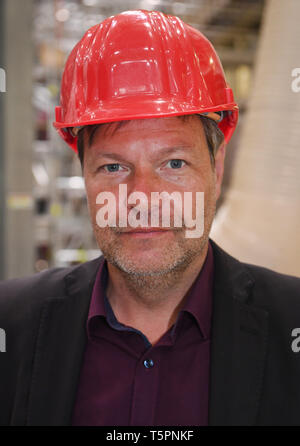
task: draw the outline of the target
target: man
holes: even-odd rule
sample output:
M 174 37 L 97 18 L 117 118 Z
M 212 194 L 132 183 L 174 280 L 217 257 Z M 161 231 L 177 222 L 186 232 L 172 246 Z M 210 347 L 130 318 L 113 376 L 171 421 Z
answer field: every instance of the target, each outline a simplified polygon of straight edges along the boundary
M 237 108 L 216 53 L 204 36 L 177 18 L 156 12 L 130 11 L 108 19 L 88 31 L 69 56 L 62 80 L 61 105 L 57 109 L 55 126 L 70 146 L 79 153 L 85 183 L 91 220 L 102 257 L 79 266 L 68 268 L 55 268 L 31 277 L 3 282 L 0 286 L 0 325 L 6 333 L 6 352 L 1 355 L 1 425 L 144 425 L 155 426 L 204 425 L 281 425 L 300 424 L 300 359 L 297 338 L 300 322 L 299 279 L 279 274 L 261 267 L 240 263 L 208 238 L 223 177 L 225 146 L 236 126 Z M 149 201 L 156 192 L 176 198 L 165 209 L 161 198 L 149 211 Z M 203 209 L 201 232 L 193 237 L 191 223 L 199 210 Z M 179 213 L 182 208 L 190 213 L 190 219 Z M 168 211 L 171 223 L 166 225 Z M 153 224 L 155 214 L 159 224 Z

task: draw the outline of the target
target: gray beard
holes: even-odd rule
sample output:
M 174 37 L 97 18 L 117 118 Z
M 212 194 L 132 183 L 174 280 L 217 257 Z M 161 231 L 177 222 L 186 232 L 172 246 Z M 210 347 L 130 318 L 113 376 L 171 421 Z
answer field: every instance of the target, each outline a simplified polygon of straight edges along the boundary
M 183 256 L 177 260 L 166 269 L 164 269 L 157 271 L 137 271 L 129 265 L 125 265 L 115 257 L 103 252 L 104 256 L 108 262 L 117 268 L 121 273 L 125 280 L 128 287 L 138 299 L 146 300 L 148 304 L 154 303 L 156 307 L 160 300 L 164 303 L 164 291 L 169 288 L 175 287 L 182 279 L 182 274 L 192 263 L 195 259 L 201 255 L 208 241 L 208 237 L 201 237 L 201 244 L 196 247 L 185 252 Z

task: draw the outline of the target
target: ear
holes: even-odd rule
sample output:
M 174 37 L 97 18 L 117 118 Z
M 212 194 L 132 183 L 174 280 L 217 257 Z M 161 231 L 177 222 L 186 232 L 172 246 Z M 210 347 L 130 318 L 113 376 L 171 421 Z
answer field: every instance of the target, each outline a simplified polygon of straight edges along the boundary
M 224 169 L 224 165 L 226 150 L 226 146 L 225 142 L 223 142 L 217 151 L 217 152 L 215 156 L 215 177 L 216 195 L 216 199 L 217 201 L 221 193 L 221 188 L 223 177 Z

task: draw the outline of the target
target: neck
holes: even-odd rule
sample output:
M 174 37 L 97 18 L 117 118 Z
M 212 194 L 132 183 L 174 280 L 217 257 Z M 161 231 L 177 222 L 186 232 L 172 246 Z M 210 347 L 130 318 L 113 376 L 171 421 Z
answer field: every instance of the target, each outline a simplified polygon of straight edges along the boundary
M 185 298 L 189 290 L 202 268 L 207 254 L 208 246 L 208 242 L 197 257 L 183 270 L 178 269 L 163 275 L 152 276 L 128 274 L 120 270 L 112 264 L 108 263 L 108 268 L 109 278 L 106 293 L 113 310 L 119 322 L 138 329 L 148 336 L 151 343 L 156 340 L 175 323 L 176 319 L 185 302 Z

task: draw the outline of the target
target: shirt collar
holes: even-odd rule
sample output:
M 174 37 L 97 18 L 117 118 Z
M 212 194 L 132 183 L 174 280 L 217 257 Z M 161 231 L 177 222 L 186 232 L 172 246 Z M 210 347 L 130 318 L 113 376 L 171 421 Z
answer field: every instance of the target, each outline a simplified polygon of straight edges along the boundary
M 91 301 L 89 309 L 88 317 L 88 321 L 95 316 L 106 316 L 105 300 L 106 296 L 106 288 L 108 275 L 107 266 L 107 262 L 103 256 L 101 261 L 96 277 L 92 293 Z
M 187 294 L 185 303 L 181 311 L 182 312 L 188 312 L 192 314 L 196 320 L 200 330 L 204 338 L 208 339 L 210 336 L 211 319 L 212 307 L 213 285 L 214 266 L 213 251 L 210 242 L 208 245 L 208 249 L 205 261 L 200 272 Z

